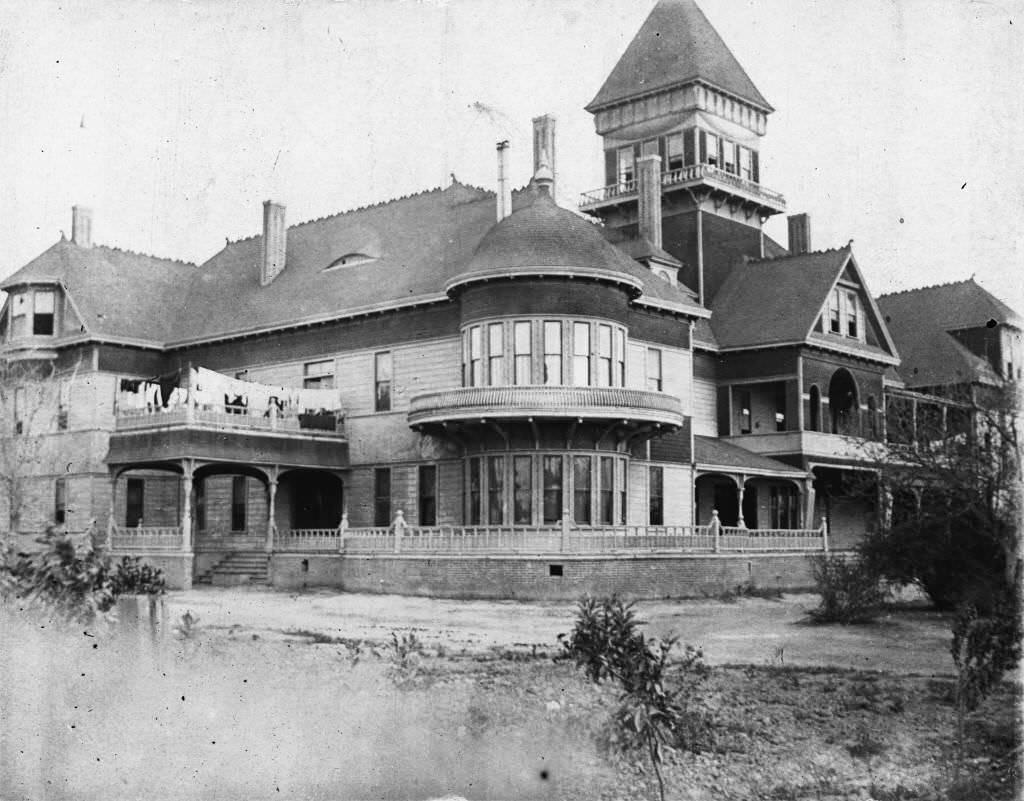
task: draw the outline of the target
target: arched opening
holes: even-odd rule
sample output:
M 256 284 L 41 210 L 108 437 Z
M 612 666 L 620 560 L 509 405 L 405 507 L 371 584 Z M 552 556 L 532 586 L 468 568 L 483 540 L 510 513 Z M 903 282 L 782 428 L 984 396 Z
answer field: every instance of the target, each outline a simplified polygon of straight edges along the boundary
M 260 470 L 243 465 L 214 464 L 201 466 L 193 473 L 193 517 L 194 527 L 199 539 L 231 537 L 233 542 L 239 538 L 265 537 L 268 513 L 267 476 Z
M 829 383 L 829 402 L 833 433 L 852 436 L 859 436 L 858 398 L 856 385 L 852 375 L 847 369 L 841 368 L 834 373 Z
M 821 400 L 820 391 L 817 385 L 812 385 L 810 389 L 810 404 L 809 429 L 813 431 L 821 431 Z
M 344 508 L 344 485 L 340 478 L 330 473 L 316 470 L 298 469 L 282 474 L 279 479 L 276 500 L 276 523 L 278 530 L 333 529 L 339 525 Z
M 739 518 L 739 497 L 736 481 L 731 477 L 720 474 L 705 474 L 697 477 L 695 484 L 697 503 L 697 524 L 702 525 L 710 524 L 713 510 L 717 510 L 720 523 L 725 526 L 737 526 Z

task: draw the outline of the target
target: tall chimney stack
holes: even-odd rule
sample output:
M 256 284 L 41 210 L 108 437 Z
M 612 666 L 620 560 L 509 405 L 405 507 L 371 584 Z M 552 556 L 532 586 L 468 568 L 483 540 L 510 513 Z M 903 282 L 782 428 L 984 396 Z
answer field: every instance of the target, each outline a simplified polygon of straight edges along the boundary
M 638 161 L 639 231 L 640 235 L 658 247 L 662 247 L 661 163 L 661 156 L 654 154 L 640 157 Z
M 555 183 L 557 179 L 555 138 L 557 118 L 549 113 L 533 119 L 533 172 L 535 176 L 545 162 L 552 175 L 550 190 L 551 196 L 555 195 Z
M 790 254 L 795 255 L 810 252 L 811 248 L 810 216 L 806 213 L 802 213 L 788 216 L 788 241 Z
M 511 186 L 509 175 L 508 154 L 510 147 L 508 140 L 498 141 L 496 148 L 498 157 L 498 183 L 496 216 L 498 223 L 512 213 Z
M 285 269 L 287 238 L 287 231 L 285 221 L 285 205 L 268 200 L 264 202 L 263 233 L 261 244 L 261 263 L 260 282 L 263 287 L 269 284 Z
M 75 205 L 72 208 L 72 242 L 82 247 L 92 247 L 92 242 L 91 230 L 92 226 L 92 209 L 83 206 Z

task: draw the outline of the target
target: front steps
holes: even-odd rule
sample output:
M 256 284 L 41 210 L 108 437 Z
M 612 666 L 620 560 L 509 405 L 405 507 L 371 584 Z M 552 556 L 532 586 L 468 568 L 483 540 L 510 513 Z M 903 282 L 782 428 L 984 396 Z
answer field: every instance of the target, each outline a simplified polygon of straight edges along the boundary
M 197 585 L 218 586 L 242 586 L 254 584 L 265 585 L 269 584 L 269 555 L 263 551 L 237 551 L 228 554 L 209 570 L 196 578 L 193 583 Z

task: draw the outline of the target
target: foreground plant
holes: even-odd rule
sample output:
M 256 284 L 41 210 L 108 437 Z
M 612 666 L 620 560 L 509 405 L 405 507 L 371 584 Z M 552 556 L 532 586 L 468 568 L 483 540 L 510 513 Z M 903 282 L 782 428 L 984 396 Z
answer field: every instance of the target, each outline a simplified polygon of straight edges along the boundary
M 579 602 L 574 628 L 569 636 L 559 635 L 565 656 L 573 660 L 596 684 L 609 677 L 618 682 L 622 691 L 613 718 L 616 733 L 611 740 L 624 750 L 640 750 L 648 755 L 656 777 L 661 801 L 666 797 L 662 768 L 667 754 L 679 747 L 693 749 L 709 724 L 707 717 L 694 703 L 695 689 L 710 673 L 701 651 L 688 645 L 679 666 L 679 683 L 671 689 L 666 684 L 670 655 L 677 642 L 675 636 L 662 640 L 644 637 L 632 604 L 614 595 L 600 600 L 587 596 Z
M 834 623 L 847 624 L 874 622 L 884 607 L 888 595 L 878 576 L 867 560 L 857 556 L 819 554 L 812 557 L 812 571 L 817 591 L 822 599 L 819 606 L 808 613 L 815 623 Z

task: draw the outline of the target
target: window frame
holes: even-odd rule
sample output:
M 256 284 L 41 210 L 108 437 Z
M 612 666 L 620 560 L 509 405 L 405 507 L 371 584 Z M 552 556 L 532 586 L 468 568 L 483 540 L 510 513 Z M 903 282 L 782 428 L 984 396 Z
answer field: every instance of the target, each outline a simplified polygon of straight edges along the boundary
M 230 529 L 232 533 L 247 532 L 248 512 L 248 482 L 245 475 L 232 475 L 230 512 L 231 516 Z
M 664 376 L 663 353 L 662 348 L 648 347 L 646 351 L 645 366 L 645 386 L 648 391 L 662 392 L 664 385 Z
M 513 320 L 512 325 L 512 338 L 513 382 L 515 386 L 524 386 L 532 384 L 533 370 L 533 320 Z M 520 349 L 521 341 L 520 334 L 524 329 L 526 333 L 525 340 L 525 350 Z
M 392 520 L 391 505 L 391 485 L 392 481 L 391 468 L 385 467 L 376 467 L 374 471 L 374 527 L 387 527 L 391 525 Z
M 417 473 L 417 523 L 421 526 L 436 526 L 438 517 L 438 472 L 436 463 L 427 465 L 419 465 Z
M 374 411 L 379 413 L 393 411 L 393 387 L 394 373 L 393 350 L 374 352 Z M 381 369 L 386 365 L 386 370 Z M 386 376 L 381 377 L 384 372 Z
M 145 479 L 140 477 L 126 477 L 125 494 L 125 526 L 131 528 L 142 526 L 144 521 L 145 505 Z M 138 513 L 133 515 L 133 510 Z
M 328 359 L 303 363 L 303 389 L 334 389 L 335 363 L 334 359 Z
M 652 526 L 664 526 L 664 467 L 657 465 L 651 465 L 648 469 L 648 524 Z
M 56 314 L 57 294 L 55 290 L 51 289 L 36 289 L 31 293 L 33 294 L 32 305 L 32 336 L 54 336 L 56 332 Z M 48 297 L 50 300 L 50 308 L 49 312 L 39 311 L 39 301 L 41 297 Z M 48 330 L 38 331 L 40 319 L 44 319 L 49 318 Z
M 54 521 L 55 525 L 62 526 L 66 524 L 67 520 L 67 479 L 64 477 L 58 477 L 54 483 Z
M 504 366 L 505 356 L 505 347 L 504 326 L 502 322 L 487 324 L 487 378 L 490 386 L 501 386 L 505 384 Z

